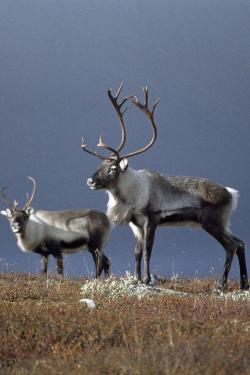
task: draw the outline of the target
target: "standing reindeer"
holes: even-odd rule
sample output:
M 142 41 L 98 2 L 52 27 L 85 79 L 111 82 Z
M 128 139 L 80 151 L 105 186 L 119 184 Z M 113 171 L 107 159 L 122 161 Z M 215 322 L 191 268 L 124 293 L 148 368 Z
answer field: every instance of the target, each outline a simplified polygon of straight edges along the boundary
M 18 203 L 16 201 L 12 202 L 4 195 L 4 187 L 1 192 L 1 196 L 8 205 L 8 207 L 5 211 L 1 211 L 2 215 L 6 216 L 9 221 L 11 229 L 17 239 L 17 243 L 20 249 L 25 252 L 33 252 L 41 255 L 41 269 L 43 273 L 47 273 L 48 256 L 53 255 L 57 263 L 57 270 L 59 274 L 63 274 L 63 253 L 68 254 L 78 252 L 86 245 L 89 251 L 92 255 L 95 265 L 95 274 L 96 278 L 100 276 L 104 269 L 105 275 L 109 275 L 110 264 L 109 260 L 102 251 L 103 247 L 111 229 L 111 223 L 105 213 L 88 209 L 56 211 L 49 211 L 35 210 L 30 206 L 35 194 L 36 188 L 36 181 L 31 177 L 27 177 L 33 182 L 33 190 L 31 196 L 27 196 L 26 202 L 23 208 L 19 209 L 17 207 Z
M 237 207 L 238 192 L 231 188 L 221 186 L 206 179 L 201 178 L 177 176 L 167 176 L 151 170 L 134 170 L 128 166 L 128 158 L 141 154 L 153 146 L 157 137 L 157 130 L 154 118 L 154 112 L 159 99 L 155 101 L 151 111 L 148 105 L 148 89 L 144 88 L 144 103 L 139 102 L 135 95 L 127 97 L 119 104 L 118 100 L 122 87 L 122 83 L 114 97 L 112 91 L 108 89 L 108 96 L 117 113 L 122 133 L 120 145 L 115 149 L 105 144 L 102 135 L 97 146 L 112 152 L 108 157 L 88 149 L 88 145 L 82 139 L 82 149 L 102 160 L 100 168 L 86 181 L 90 189 L 106 189 L 109 195 L 107 213 L 111 220 L 120 224 L 129 224 L 136 239 L 135 255 L 136 267 L 136 277 L 141 281 L 141 261 L 143 253 L 144 260 L 145 281 L 147 285 L 151 281 L 149 264 L 157 226 L 184 226 L 201 227 L 218 241 L 225 248 L 226 256 L 223 273 L 218 283 L 218 289 L 226 288 L 228 277 L 235 251 L 238 257 L 240 272 L 240 287 L 245 290 L 249 288 L 246 263 L 244 242 L 232 234 L 229 228 L 229 219 L 232 212 Z M 125 155 L 119 155 L 126 142 L 126 134 L 123 116 L 125 111 L 121 108 L 128 99 L 149 118 L 153 133 L 153 137 L 147 145 Z

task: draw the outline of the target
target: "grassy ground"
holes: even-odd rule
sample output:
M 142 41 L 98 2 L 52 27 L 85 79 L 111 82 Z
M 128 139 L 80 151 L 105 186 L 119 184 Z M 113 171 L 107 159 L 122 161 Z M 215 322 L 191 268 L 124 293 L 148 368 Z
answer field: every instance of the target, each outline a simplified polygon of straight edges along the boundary
M 182 374 L 249 374 L 250 364 L 250 304 L 249 300 L 234 301 L 229 298 L 219 298 L 211 292 L 216 281 L 210 279 L 166 280 L 161 286 L 181 291 L 188 292 L 188 296 L 168 295 L 139 299 L 128 297 L 111 301 L 107 298 L 96 297 L 97 308 L 92 310 L 78 302 L 82 297 L 80 289 L 85 279 L 67 279 L 63 280 L 50 276 L 49 279 L 34 275 L 14 274 L 1 274 L 0 279 L 0 374 L 37 374 L 41 375 L 66 374 Z M 230 282 L 230 290 L 238 289 L 238 285 Z

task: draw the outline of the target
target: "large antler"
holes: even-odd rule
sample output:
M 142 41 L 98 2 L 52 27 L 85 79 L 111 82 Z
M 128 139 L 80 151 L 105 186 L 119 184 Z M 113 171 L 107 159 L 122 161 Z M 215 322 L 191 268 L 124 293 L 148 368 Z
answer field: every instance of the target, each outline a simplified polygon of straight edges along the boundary
M 115 149 L 105 143 L 102 134 L 100 137 L 97 146 L 100 147 L 107 149 L 107 150 L 112 152 L 112 156 L 105 156 L 101 155 L 96 151 L 92 151 L 88 149 L 88 146 L 82 137 L 82 146 L 81 144 L 82 149 L 90 154 L 99 158 L 102 160 L 112 160 L 115 158 L 119 159 L 119 154 L 120 150 L 124 147 L 126 140 L 126 132 L 123 117 L 124 114 L 127 108 L 124 110 L 121 109 L 124 104 L 130 97 L 128 97 L 124 98 L 120 104 L 118 103 L 118 99 L 122 89 L 123 85 L 123 83 L 121 83 L 115 95 L 113 97 L 112 93 L 112 89 L 108 89 L 108 95 L 110 100 L 114 107 L 118 117 L 121 129 L 122 134 L 121 138 L 122 138 L 120 143 L 118 147 Z
M 28 175 L 28 179 L 33 183 L 33 188 L 30 198 L 27 192 L 26 195 L 26 201 L 24 205 L 23 209 L 29 208 L 34 197 L 36 189 L 36 182 L 34 178 L 29 176 Z M 13 202 L 4 194 L 4 190 L 8 187 L 6 186 L 4 186 L 1 190 L 1 192 L 0 193 L 2 198 L 9 207 L 10 209 L 14 211 L 18 205 L 18 203 L 15 199 Z
M 7 185 L 2 188 L 0 194 L 1 192 L 1 196 L 4 201 L 8 206 L 10 210 L 15 210 L 16 206 L 17 208 L 18 203 L 15 199 L 13 202 L 4 194 L 4 192 L 7 187 Z
M 147 86 L 143 88 L 144 96 L 144 104 L 140 103 L 137 97 L 135 96 L 129 97 L 129 98 L 135 106 L 141 110 L 149 119 L 153 130 L 153 134 L 151 139 L 149 143 L 145 146 L 137 150 L 126 155 L 122 156 L 122 158 L 126 158 L 143 153 L 151 147 L 152 147 L 156 140 L 157 136 L 157 130 L 153 115 L 156 107 L 159 102 L 160 98 L 157 99 L 154 103 L 151 111 L 149 110 L 148 103 L 148 90 Z
M 102 136 L 100 136 L 97 146 L 105 149 L 112 152 L 112 155 L 108 156 L 104 156 L 100 154 L 95 151 L 94 152 L 88 149 L 88 146 L 82 137 L 82 149 L 88 153 L 101 159 L 102 160 L 110 160 L 126 158 L 142 153 L 149 149 L 155 143 L 157 136 L 157 130 L 153 115 L 156 107 L 159 101 L 159 97 L 154 103 L 151 111 L 149 110 L 148 103 L 148 89 L 147 87 L 143 89 L 144 95 L 144 104 L 140 103 L 135 95 L 126 96 L 120 104 L 118 104 L 118 99 L 122 89 L 124 83 L 121 83 L 115 96 L 112 95 L 112 90 L 108 88 L 108 95 L 115 109 L 118 116 L 121 128 L 122 134 L 122 138 L 119 146 L 115 149 L 105 143 Z M 127 100 L 131 100 L 133 104 L 143 112 L 149 119 L 153 130 L 153 134 L 152 138 L 149 143 L 145 146 L 135 151 L 123 156 L 120 156 L 119 153 L 125 145 L 126 139 L 126 131 L 123 119 L 123 116 L 127 108 L 122 111 L 122 106 Z
M 100 138 L 99 142 L 97 146 L 105 148 L 113 153 L 119 159 L 126 158 L 143 153 L 151 147 L 152 147 L 156 140 L 157 136 L 157 130 L 156 125 L 154 119 L 154 112 L 157 105 L 160 99 L 158 98 L 154 103 L 150 112 L 148 105 L 148 89 L 146 86 L 143 90 L 144 94 L 144 104 L 140 103 L 137 97 L 133 95 L 129 96 L 124 99 L 120 105 L 118 105 L 117 100 L 123 86 L 123 82 L 119 88 L 115 97 L 111 96 L 111 90 L 108 90 L 109 97 L 113 104 L 115 108 L 120 119 L 120 123 L 122 131 L 122 138 L 121 142 L 119 146 L 116 150 L 112 148 L 103 142 L 102 135 Z M 138 108 L 149 118 L 153 131 L 153 135 L 149 143 L 145 146 L 137 150 L 126 155 L 120 156 L 119 152 L 123 147 L 126 141 L 126 132 L 125 127 L 122 116 L 126 109 L 125 109 L 122 114 L 121 109 L 122 105 L 128 100 L 131 100 L 134 105 Z
M 124 146 L 126 141 L 126 132 L 123 117 L 124 114 L 127 109 L 127 106 L 122 112 L 122 107 L 124 104 L 130 97 L 125 97 L 121 103 L 119 105 L 118 103 L 118 99 L 120 94 L 123 87 L 123 82 L 122 82 L 119 87 L 115 96 L 112 95 L 112 89 L 108 89 L 108 95 L 110 99 L 110 100 L 114 107 L 118 117 L 122 133 L 122 137 L 121 141 L 119 145 L 116 149 L 116 152 L 120 152 Z
M 115 149 L 105 143 L 104 144 L 103 136 L 100 136 L 98 145 L 96 146 L 104 148 L 114 153 L 110 156 L 105 159 L 113 160 L 115 157 L 118 161 L 120 158 L 119 152 L 121 151 L 125 144 L 126 140 L 126 131 L 124 123 L 123 116 L 127 108 L 123 109 L 122 111 L 122 107 L 126 101 L 130 99 L 133 96 L 125 97 L 119 105 L 118 100 L 120 94 L 123 87 L 123 82 L 122 82 L 119 87 L 115 95 L 113 97 L 112 93 L 112 89 L 108 89 L 108 95 L 111 102 L 117 114 L 119 121 L 121 129 L 122 134 L 121 137 L 121 141 L 118 147 Z
M 27 192 L 26 197 L 26 201 L 24 206 L 23 209 L 25 209 L 29 207 L 30 207 L 31 203 L 34 198 L 35 193 L 36 189 L 36 182 L 34 178 L 30 176 L 26 177 L 33 183 L 33 188 L 30 198 Z

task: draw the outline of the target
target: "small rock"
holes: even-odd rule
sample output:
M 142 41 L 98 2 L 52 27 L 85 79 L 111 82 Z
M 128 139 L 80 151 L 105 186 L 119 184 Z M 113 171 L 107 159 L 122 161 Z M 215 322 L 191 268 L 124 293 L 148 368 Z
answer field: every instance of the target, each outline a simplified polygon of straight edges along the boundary
M 81 303 L 82 303 L 86 304 L 88 308 L 94 309 L 96 308 L 96 304 L 95 303 L 92 299 L 87 299 L 85 298 L 78 301 Z

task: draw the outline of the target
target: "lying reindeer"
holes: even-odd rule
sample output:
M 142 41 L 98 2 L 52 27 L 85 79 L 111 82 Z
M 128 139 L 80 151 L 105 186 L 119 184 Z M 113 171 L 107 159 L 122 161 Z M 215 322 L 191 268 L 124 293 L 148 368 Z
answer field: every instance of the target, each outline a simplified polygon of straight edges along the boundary
M 155 171 L 147 170 L 135 170 L 128 166 L 128 158 L 142 153 L 152 147 L 157 137 L 157 129 L 154 119 L 154 111 L 159 100 L 155 101 L 151 111 L 148 106 L 148 90 L 144 88 L 144 103 L 140 103 L 135 96 L 128 96 L 118 105 L 118 98 L 122 88 L 122 84 L 114 97 L 109 89 L 108 95 L 117 113 L 122 131 L 122 137 L 119 146 L 115 149 L 105 144 L 101 135 L 98 146 L 112 152 L 108 157 L 88 149 L 88 145 L 82 140 L 82 149 L 87 152 L 97 157 L 103 161 L 100 167 L 86 182 L 90 189 L 106 189 L 109 195 L 107 215 L 115 222 L 122 224 L 129 224 L 136 239 L 135 255 L 136 263 L 136 276 L 141 281 L 141 265 L 142 253 L 144 257 L 145 282 L 150 284 L 150 271 L 149 266 L 156 228 L 160 226 L 194 226 L 202 228 L 212 236 L 225 248 L 226 256 L 224 271 L 218 283 L 218 289 L 224 289 L 227 284 L 227 279 L 235 252 L 238 257 L 240 269 L 240 289 L 249 289 L 245 256 L 245 243 L 230 232 L 229 225 L 230 215 L 237 205 L 238 193 L 235 189 L 222 186 L 203 178 L 176 176 L 167 176 Z M 126 134 L 122 106 L 127 100 L 131 100 L 134 105 L 146 115 L 150 122 L 153 132 L 152 138 L 147 145 L 126 155 L 119 154 L 126 143 Z
M 95 266 L 95 274 L 96 278 L 100 276 L 103 270 L 106 276 L 109 276 L 110 261 L 102 251 L 111 229 L 111 223 L 107 216 L 103 212 L 87 209 L 56 211 L 51 211 L 35 210 L 30 206 L 35 194 L 36 188 L 36 182 L 34 178 L 28 177 L 33 182 L 33 190 L 30 198 L 27 194 L 27 199 L 23 208 L 17 209 L 18 204 L 16 201 L 12 202 L 4 195 L 4 187 L 1 192 L 2 197 L 9 207 L 5 211 L 1 211 L 2 215 L 6 216 L 9 221 L 11 229 L 17 239 L 17 243 L 20 249 L 25 252 L 33 252 L 41 255 L 41 271 L 47 274 L 48 258 L 49 255 L 53 255 L 57 263 L 57 270 L 59 274 L 63 274 L 63 253 L 68 254 L 79 252 L 86 245 L 93 258 Z

